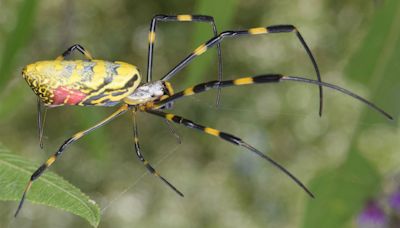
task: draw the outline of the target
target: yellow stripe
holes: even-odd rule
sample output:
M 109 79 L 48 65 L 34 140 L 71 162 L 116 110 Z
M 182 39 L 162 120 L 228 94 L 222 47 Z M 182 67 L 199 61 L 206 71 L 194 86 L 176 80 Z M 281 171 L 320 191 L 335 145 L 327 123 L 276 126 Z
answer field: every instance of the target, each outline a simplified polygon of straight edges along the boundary
M 173 95 L 174 94 L 174 90 L 171 84 L 172 83 L 166 82 L 165 81 L 165 85 L 169 94 L 169 95 Z
M 149 36 L 148 37 L 149 43 L 154 43 L 156 34 L 154 33 L 156 32 L 151 31 L 150 33 L 149 31 Z
M 32 181 L 29 181 L 25 189 L 25 192 L 28 192 L 32 185 Z
M 177 15 L 178 22 L 179 21 L 192 21 L 192 16 L 190 15 Z
M 61 71 L 65 68 L 64 67 L 61 63 L 61 61 L 54 61 L 54 69 L 57 71 Z
M 255 35 L 260 34 L 264 34 L 268 32 L 269 31 L 265 28 L 263 27 L 259 27 L 257 28 L 252 28 L 248 30 L 249 33 Z
M 55 60 L 56 61 L 60 61 L 64 60 L 64 57 L 62 55 L 58 56 Z
M 56 158 L 54 155 L 50 157 L 46 162 L 46 166 L 49 167 L 56 159 Z
M 176 115 L 170 114 L 166 114 L 165 118 L 170 121 L 172 121 L 174 116 Z
M 134 142 L 137 143 L 139 142 L 139 139 L 136 137 L 134 137 Z
M 196 55 L 200 55 L 204 53 L 207 49 L 206 45 L 204 44 L 201 45 L 197 48 L 194 50 L 194 54 Z
M 143 161 L 144 165 L 148 165 L 148 161 L 146 160 Z
M 72 83 L 71 84 L 76 82 L 80 82 L 82 79 L 82 73 L 81 71 L 73 70 L 67 80 L 68 80 L 68 83 Z M 69 72 L 64 70 L 65 71 L 61 74 L 65 73 L 63 74 L 69 74 Z
M 159 98 L 160 100 L 161 101 L 166 99 L 171 96 L 165 95 L 164 95 Z
M 80 138 L 84 135 L 84 131 L 80 132 L 79 132 L 74 135 L 73 138 L 76 140 Z
M 252 84 L 254 82 L 252 77 L 246 77 L 244 78 L 240 78 L 233 81 L 234 84 L 237 85 L 241 85 Z
M 93 58 L 91 54 L 86 50 L 84 50 L 84 54 L 88 59 L 92 60 Z
M 83 62 L 79 60 L 75 60 L 76 65 L 75 68 L 77 71 L 82 71 L 84 69 Z
M 91 83 L 96 87 L 100 85 L 104 82 L 104 78 L 106 77 L 106 66 L 104 61 L 100 60 L 95 60 L 97 61 L 92 61 L 96 64 L 95 65 L 93 68 L 93 74 L 91 79 Z M 125 70 L 125 67 L 119 67 L 117 70 L 118 74 L 120 74 L 121 68 L 124 68 Z M 81 75 L 77 75 L 78 78 L 75 80 L 78 81 L 83 77 Z M 102 93 L 102 91 L 98 91 L 98 93 Z M 94 96 L 98 94 L 90 94 Z
M 192 87 L 185 89 L 183 92 L 184 96 L 194 95 L 192 94 L 194 94 L 193 87 Z
M 212 128 L 207 127 L 204 129 L 204 133 L 205 132 L 212 135 L 217 136 L 221 135 L 220 134 L 220 131 L 217 130 Z
M 68 94 L 63 102 L 64 104 L 68 104 L 67 103 L 70 97 L 70 94 Z

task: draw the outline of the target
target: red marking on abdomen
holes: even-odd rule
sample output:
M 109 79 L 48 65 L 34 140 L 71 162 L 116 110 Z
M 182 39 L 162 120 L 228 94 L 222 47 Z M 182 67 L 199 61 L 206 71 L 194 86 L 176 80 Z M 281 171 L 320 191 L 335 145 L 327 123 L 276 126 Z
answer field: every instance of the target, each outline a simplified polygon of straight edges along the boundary
M 60 105 L 64 104 L 75 105 L 84 99 L 84 98 L 88 96 L 84 93 L 78 90 L 74 89 L 70 89 L 66 87 L 60 86 L 54 91 L 54 96 L 53 105 Z

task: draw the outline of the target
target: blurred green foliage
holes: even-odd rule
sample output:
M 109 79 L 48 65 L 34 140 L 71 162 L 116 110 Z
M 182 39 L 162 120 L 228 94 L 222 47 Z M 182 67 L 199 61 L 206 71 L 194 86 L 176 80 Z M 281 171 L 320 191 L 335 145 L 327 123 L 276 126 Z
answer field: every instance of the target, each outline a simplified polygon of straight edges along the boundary
M 102 218 L 99 227 L 300 227 L 319 226 L 318 215 L 335 224 L 355 226 L 355 218 L 364 198 L 374 197 L 377 190 L 386 191 L 395 186 L 400 164 L 398 121 L 389 122 L 353 99 L 325 89 L 325 115 L 319 119 L 317 87 L 290 83 L 230 88 L 222 91 L 221 107 L 215 108 L 215 91 L 176 102 L 172 112 L 239 136 L 281 163 L 306 183 L 311 182 L 311 190 L 316 192 L 316 199 L 310 199 L 284 175 L 246 151 L 214 138 L 180 127 L 176 129 L 184 141 L 179 146 L 162 121 L 140 114 L 139 122 L 140 140 L 145 154 L 161 173 L 185 193 L 185 198 L 181 199 L 146 172 L 143 166 L 136 160 L 131 142 L 132 132 L 129 115 L 125 115 L 73 145 L 51 169 L 94 199 L 101 207 Z M 208 1 L 100 1 L 96 0 L 80 1 L 17 1 L 5 0 L 0 2 L 0 79 L 0 141 L 12 151 L 40 164 L 70 135 L 93 124 L 112 112 L 112 108 L 92 108 L 68 107 L 49 110 L 45 133 L 45 150 L 39 149 L 36 125 L 36 98 L 19 74 L 23 66 L 34 61 L 54 58 L 74 43 L 80 43 L 99 59 L 127 61 L 137 65 L 145 72 L 147 57 L 147 36 L 150 20 L 154 14 L 213 14 L 219 31 L 280 24 L 293 24 L 298 27 L 316 57 L 324 81 L 337 84 L 367 97 L 397 117 L 399 109 L 395 102 L 399 89 L 399 35 L 398 16 L 399 4 L 395 0 L 377 1 L 352 0 L 348 1 L 287 0 L 275 1 L 250 0 L 246 1 L 232 0 L 225 4 Z M 314 72 L 305 52 L 292 33 L 225 40 L 223 44 L 224 79 L 269 72 L 303 76 L 314 78 Z M 159 78 L 202 42 L 211 37 L 210 26 L 190 23 L 162 23 L 157 30 L 154 76 Z M 1 227 L 90 227 L 85 221 L 63 211 L 27 203 L 19 218 L 11 219 L 18 202 L 0 202 Z M 171 81 L 177 90 L 198 82 L 216 79 L 216 50 L 192 62 L 189 70 L 182 71 Z M 353 196 L 357 200 L 346 207 L 345 202 Z
M 2 89 L 6 86 L 12 75 L 11 71 L 15 68 L 15 64 L 16 56 L 24 45 L 30 36 L 32 27 L 34 22 L 37 4 L 38 0 L 26 0 L 21 2 L 21 6 L 18 10 L 18 14 L 17 22 L 13 30 L 7 37 L 2 54 L 0 65 L 0 89 Z
M 371 125 L 358 125 L 359 130 L 354 131 L 346 160 L 344 161 L 342 165 L 317 176 L 312 182 L 312 187 L 315 187 L 317 195 L 320 195 L 319 199 L 308 204 L 308 209 L 303 227 L 345 227 L 351 217 L 358 213 L 368 200 L 381 191 L 382 178 L 375 168 L 359 152 L 357 141 L 361 132 L 371 127 Z M 400 2 L 395 0 L 389 0 L 377 10 L 367 34 L 358 50 L 349 62 L 346 69 L 348 77 L 355 79 L 369 88 L 369 98 L 373 101 L 379 101 L 383 105 L 389 106 L 396 103 L 397 98 L 396 94 L 399 86 L 392 83 L 397 80 L 397 72 L 400 72 L 395 63 L 400 59 L 400 39 L 399 22 Z M 371 123 L 375 121 L 379 121 L 382 117 L 365 108 L 358 122 Z M 391 111 L 391 115 L 398 116 L 400 110 L 395 106 Z
M 238 0 L 217 1 L 209 0 L 201 0 L 203 1 L 198 1 L 195 7 L 195 12 L 206 15 L 211 15 L 213 16 L 218 27 L 218 29 L 222 30 L 229 29 L 235 15 L 238 10 Z M 191 64 L 189 73 L 190 77 L 186 77 L 186 81 L 188 85 L 195 84 L 198 78 L 202 78 L 204 75 L 217 72 L 217 68 L 215 63 L 218 59 L 217 58 L 217 53 L 216 49 L 209 53 L 205 54 L 204 57 L 198 59 L 195 64 Z M 197 46 L 203 43 L 211 37 L 213 36 L 211 32 L 205 32 L 207 31 L 203 26 L 197 25 L 194 30 L 193 34 L 190 36 L 193 41 L 193 46 Z M 211 67 L 214 71 L 207 70 Z
M 324 172 L 319 175 L 311 182 L 311 186 L 317 196 L 316 200 L 308 201 L 307 209 L 303 226 L 308 228 L 317 227 L 347 227 L 349 220 L 361 210 L 366 201 L 380 190 L 381 182 L 380 174 L 371 165 L 371 164 L 356 152 L 352 151 L 349 155 L 344 164 L 334 169 Z

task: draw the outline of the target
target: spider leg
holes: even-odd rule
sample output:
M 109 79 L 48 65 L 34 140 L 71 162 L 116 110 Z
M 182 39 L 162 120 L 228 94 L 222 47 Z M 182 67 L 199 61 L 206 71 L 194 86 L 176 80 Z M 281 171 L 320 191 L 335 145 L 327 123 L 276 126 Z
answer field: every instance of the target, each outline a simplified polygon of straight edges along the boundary
M 217 36 L 217 30 L 215 22 L 213 16 L 201 15 L 155 15 L 151 21 L 150 25 L 150 29 L 148 37 L 149 44 L 148 49 L 148 53 L 147 76 L 147 82 L 152 82 L 153 55 L 154 49 L 154 44 L 156 36 L 156 32 L 157 22 L 205 22 L 211 24 L 214 36 Z M 222 79 L 222 59 L 221 48 L 220 44 L 217 44 L 218 64 L 218 80 L 221 81 Z M 217 106 L 220 100 L 220 90 L 218 90 L 216 101 Z
M 31 187 L 33 182 L 43 174 L 45 170 L 51 166 L 65 150 L 67 147 L 87 134 L 92 131 L 104 125 L 125 112 L 129 109 L 128 105 L 122 105 L 117 111 L 113 113 L 109 116 L 92 127 L 83 131 L 81 131 L 75 134 L 71 137 L 66 140 L 59 148 L 56 153 L 49 157 L 46 162 L 41 165 L 31 176 L 29 181 L 24 191 L 21 199 L 17 209 L 14 216 L 16 217 L 21 209 L 25 200 L 27 194 Z
M 139 142 L 138 131 L 136 119 L 136 111 L 133 110 L 132 112 L 133 132 L 133 138 L 135 149 L 136 154 L 139 160 L 140 160 L 150 173 L 157 177 L 158 177 L 174 191 L 179 195 L 183 197 L 184 195 L 178 189 L 162 176 L 161 176 L 159 172 L 156 171 L 153 167 L 144 157 L 141 152 L 141 150 Z
M 80 45 L 78 44 L 74 44 L 69 48 L 61 55 L 56 58 L 56 60 L 64 60 L 65 57 L 69 56 L 72 52 L 76 50 L 78 51 L 86 57 L 87 59 L 92 60 L 93 60 L 93 58 L 91 54 Z
M 321 79 L 319 69 L 315 59 L 310 49 L 306 43 L 304 39 L 296 27 L 292 25 L 273 25 L 273 26 L 253 28 L 246 30 L 225 31 L 214 37 L 201 45 L 185 58 L 177 65 L 166 74 L 161 80 L 166 81 L 170 80 L 175 74 L 181 70 L 190 63 L 193 59 L 207 51 L 212 46 L 220 44 L 224 38 L 231 37 L 237 37 L 247 35 L 255 35 L 277 33 L 295 33 L 298 39 L 307 53 L 311 61 L 317 76 L 317 80 L 321 83 Z M 319 96 L 320 100 L 319 105 L 319 115 L 322 116 L 323 102 L 323 96 L 322 87 L 323 86 L 319 85 Z
M 166 120 L 163 122 L 165 122 L 170 132 L 175 138 L 178 144 L 181 144 L 182 142 L 180 135 L 178 134 L 171 124 L 170 121 Z
M 206 91 L 212 89 L 234 86 L 249 85 L 253 84 L 268 83 L 275 83 L 283 81 L 292 81 L 305 83 L 309 84 L 313 84 L 329 88 L 335 90 L 352 97 L 367 105 L 367 106 L 383 115 L 388 119 L 393 120 L 393 117 L 382 109 L 377 106 L 373 103 L 362 97 L 348 90 L 333 84 L 305 78 L 293 76 L 284 76 L 280 74 L 267 74 L 251 77 L 245 77 L 232 80 L 218 81 L 211 81 L 199 84 L 176 93 L 170 96 L 168 96 L 155 103 L 152 107 L 153 109 L 157 109 L 161 107 L 167 103 L 171 102 L 183 97 L 189 96 Z
M 45 122 L 47 111 L 47 107 L 45 107 L 41 101 L 41 100 L 38 96 L 37 101 L 37 122 L 38 126 L 39 144 L 41 149 L 43 149 L 43 135 Z
M 163 112 L 157 110 L 149 109 L 145 109 L 144 111 L 153 115 L 155 115 L 168 120 L 175 123 L 184 125 L 184 126 L 189 128 L 198 130 L 210 135 L 218 137 L 235 145 L 243 147 L 254 153 L 272 164 L 287 175 L 311 197 L 314 198 L 314 196 L 308 188 L 298 179 L 291 173 L 281 165 L 268 156 L 253 147 L 241 139 L 235 136 L 228 133 L 222 132 L 216 129 L 208 127 L 203 126 L 192 121 L 176 115 Z

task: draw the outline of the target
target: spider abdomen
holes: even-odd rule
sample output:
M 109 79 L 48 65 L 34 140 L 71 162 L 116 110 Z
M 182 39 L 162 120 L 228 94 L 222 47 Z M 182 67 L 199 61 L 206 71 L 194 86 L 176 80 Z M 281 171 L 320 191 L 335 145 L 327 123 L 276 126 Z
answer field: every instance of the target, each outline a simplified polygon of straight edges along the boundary
M 23 70 L 22 74 L 25 79 L 37 96 L 39 96 L 43 103 L 48 106 L 74 105 L 85 106 L 112 106 L 118 103 L 124 98 L 133 92 L 139 85 L 141 78 L 138 69 L 133 65 L 123 62 L 112 62 L 100 60 L 53 60 L 51 61 L 41 61 L 27 65 Z

